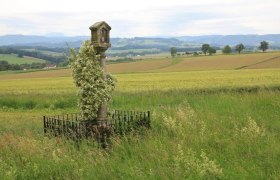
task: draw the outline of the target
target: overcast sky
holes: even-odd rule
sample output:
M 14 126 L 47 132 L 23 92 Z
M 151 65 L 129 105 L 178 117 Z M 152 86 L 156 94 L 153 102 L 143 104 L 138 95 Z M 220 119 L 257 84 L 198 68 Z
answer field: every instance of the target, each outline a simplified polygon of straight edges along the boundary
M 69 36 L 78 35 L 90 35 L 88 27 L 98 21 L 106 21 L 112 28 L 111 33 L 112 37 L 158 36 L 208 35 L 219 34 L 225 35 L 230 34 L 280 34 L 280 0 L 135 0 L 67 0 L 1 0 L 0 23 L 0 35 L 13 34 L 35 35 L 60 34 Z

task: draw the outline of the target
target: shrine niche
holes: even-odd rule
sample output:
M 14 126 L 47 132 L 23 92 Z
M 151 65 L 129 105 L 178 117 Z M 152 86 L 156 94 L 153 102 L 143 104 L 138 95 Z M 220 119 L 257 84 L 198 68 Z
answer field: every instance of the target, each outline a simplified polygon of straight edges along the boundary
M 94 24 L 89 28 L 91 31 L 91 41 L 92 43 L 95 48 L 101 48 L 105 50 L 111 47 L 110 40 L 110 32 L 111 28 L 105 21 L 101 21 Z

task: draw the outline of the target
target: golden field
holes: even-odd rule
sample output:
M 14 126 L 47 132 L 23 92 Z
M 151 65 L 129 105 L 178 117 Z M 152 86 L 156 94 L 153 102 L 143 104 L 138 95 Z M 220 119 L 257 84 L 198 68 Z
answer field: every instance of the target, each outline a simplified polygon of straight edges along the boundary
M 237 69 L 252 69 L 256 68 L 260 69 L 273 68 L 280 68 L 280 52 L 272 52 L 270 53 L 266 53 L 244 54 L 225 55 L 205 56 L 191 57 L 183 58 L 183 60 L 179 63 L 160 70 L 162 71 L 181 71 L 204 70 L 214 70 Z
M 255 86 L 263 87 L 276 86 L 280 85 L 280 69 L 256 69 L 254 70 L 229 70 L 207 71 L 172 72 L 158 73 L 148 73 L 116 74 L 115 76 L 118 81 L 116 90 L 120 92 L 136 92 L 140 91 L 165 90 L 181 90 L 185 89 L 190 90 L 198 89 L 225 88 L 252 87 Z M 42 77 L 23 79 L 0 80 L 0 94 L 13 94 L 17 95 L 22 94 L 63 94 L 77 91 L 71 77 L 59 77 L 60 74 L 57 74 L 57 77 L 50 77 L 46 78 L 44 73 Z M 39 74 L 44 72 L 35 72 Z M 55 71 L 46 71 L 49 72 L 57 72 Z M 55 76 L 55 73 L 51 74 Z
M 267 53 L 242 54 L 228 55 L 217 55 L 209 56 L 187 57 L 178 57 L 174 59 L 170 58 L 166 58 L 158 60 L 145 60 L 133 62 L 110 64 L 107 65 L 107 71 L 113 74 L 128 73 L 151 72 L 167 72 L 190 71 L 194 71 L 201 70 L 199 71 L 216 70 L 223 70 L 246 69 L 261 69 L 280 68 L 280 52 L 271 52 Z M 17 79 L 41 78 L 58 77 L 71 77 L 71 69 L 58 69 L 56 70 L 40 71 L 27 73 L 7 74 L 0 74 L 0 80 Z

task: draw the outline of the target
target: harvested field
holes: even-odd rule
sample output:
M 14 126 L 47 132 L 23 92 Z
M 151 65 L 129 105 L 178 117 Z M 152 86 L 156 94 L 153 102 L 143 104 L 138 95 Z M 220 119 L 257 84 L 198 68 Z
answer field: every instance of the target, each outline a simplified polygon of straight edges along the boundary
M 278 67 L 276 68 L 280 67 L 280 56 L 278 56 L 278 57 L 266 60 L 267 61 L 264 61 L 251 65 L 245 68 L 248 69 L 258 69 L 269 68 Z
M 280 57 L 280 52 L 275 52 L 271 53 L 258 53 L 254 54 L 228 55 L 205 56 L 193 57 L 188 57 L 184 58 L 181 62 L 172 66 L 170 66 L 160 70 L 161 71 L 179 71 L 200 70 L 212 70 L 233 69 L 241 69 L 245 67 L 250 67 L 250 65 L 253 65 L 257 63 L 260 63 L 256 68 L 280 68 L 280 63 L 268 63 L 262 64 L 259 62 L 261 62 L 274 58 Z
M 71 70 L 69 69 L 56 69 L 54 70 L 39 71 L 31 72 L 23 73 L 25 72 L 20 73 L 10 74 L 4 74 L 0 75 L 0 80 L 20 79 L 40 78 L 60 77 L 64 77 L 69 76 L 67 77 L 71 76 Z
M 138 72 L 144 72 L 153 70 L 157 70 L 165 67 L 171 65 L 171 63 L 172 63 L 170 59 L 166 59 L 162 60 L 150 60 L 138 61 L 129 63 L 125 63 L 111 64 L 107 66 L 107 68 L 108 72 L 115 73 L 119 73 Z
M 210 56 L 188 57 L 179 57 L 174 59 L 148 60 L 138 61 L 126 63 L 122 63 L 110 64 L 107 65 L 107 71 L 113 74 L 126 73 L 149 72 L 169 72 L 192 71 L 201 70 L 205 71 L 214 70 L 244 69 L 261 69 L 280 68 L 280 52 L 271 52 L 269 53 L 241 54 L 242 55 L 222 55 Z M 0 74 L 0 80 L 18 79 L 35 78 L 65 77 L 71 77 L 71 69 L 53 69 L 55 70 L 40 71 L 25 73 L 17 73 L 13 74 L 9 73 L 4 73 Z

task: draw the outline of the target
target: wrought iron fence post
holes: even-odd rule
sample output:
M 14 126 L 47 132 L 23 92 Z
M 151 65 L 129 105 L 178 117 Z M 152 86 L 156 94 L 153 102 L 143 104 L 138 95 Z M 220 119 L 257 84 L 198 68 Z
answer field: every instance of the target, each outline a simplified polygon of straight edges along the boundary
M 44 130 L 44 134 L 45 136 L 47 132 L 46 121 L 46 116 L 43 116 L 43 122 Z
M 148 128 L 151 128 L 151 124 L 150 111 L 148 111 Z

